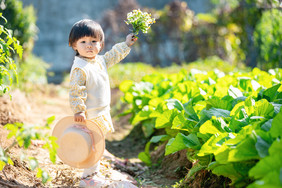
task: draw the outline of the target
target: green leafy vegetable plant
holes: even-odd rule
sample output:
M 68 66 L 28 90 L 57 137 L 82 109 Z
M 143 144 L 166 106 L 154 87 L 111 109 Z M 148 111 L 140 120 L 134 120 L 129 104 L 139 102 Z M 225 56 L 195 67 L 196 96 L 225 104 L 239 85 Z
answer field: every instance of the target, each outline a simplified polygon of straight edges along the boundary
M 41 178 L 43 183 L 47 183 L 46 182 L 51 179 L 47 172 L 42 169 L 38 163 L 37 159 L 32 156 L 27 156 L 24 151 L 29 148 L 33 140 L 39 140 L 43 142 L 43 147 L 49 151 L 49 156 L 51 161 L 55 164 L 56 158 L 56 150 L 58 146 L 55 141 L 55 137 L 49 135 L 50 128 L 50 124 L 54 121 L 55 117 L 53 116 L 48 118 L 45 126 L 25 125 L 21 123 L 9 124 L 4 126 L 9 132 L 7 139 L 13 138 L 14 140 L 11 145 L 6 148 L 0 147 L 0 170 L 4 172 L 4 168 L 7 164 L 12 165 L 14 164 L 12 158 L 8 152 L 15 146 L 19 145 L 18 146 L 23 148 L 23 152 L 21 156 L 21 160 L 27 160 L 31 170 L 37 170 L 37 177 Z
M 12 57 L 13 54 L 18 54 L 21 59 L 22 57 L 23 50 L 18 40 L 14 37 L 12 35 L 11 31 L 7 29 L 4 25 L 0 25 L 0 35 L 4 37 L 2 38 L 1 36 L 0 41 L 0 96 L 10 90 L 10 87 L 15 79 L 17 83 L 18 81 L 16 69 L 16 65 Z M 2 13 L 0 13 L 0 16 L 7 24 L 7 20 L 2 16 Z
M 282 69 L 274 69 L 267 72 L 255 68 L 249 72 L 234 72 L 226 74 L 218 70 L 207 72 L 193 69 L 188 73 L 185 69 L 175 74 L 158 73 L 144 76 L 140 82 L 124 81 L 120 86 L 120 90 L 124 92 L 123 101 L 131 105 L 125 113 L 132 114 L 131 123 L 134 125 L 140 123 L 146 136 L 152 140 L 146 145 L 167 142 L 164 155 L 169 155 L 181 150 L 187 150 L 187 159 L 195 164 L 187 175 L 187 177 L 193 176 L 198 170 L 206 169 L 219 176 L 224 176 L 230 179 L 235 187 L 277 186 L 281 186 L 281 171 L 282 167 L 279 162 L 275 168 L 269 168 L 265 165 L 271 160 L 275 161 L 280 157 L 282 132 L 281 116 L 282 112 L 282 83 L 281 79 Z M 152 165 L 148 148 L 138 156 L 148 165 Z M 162 135 L 153 136 L 157 129 L 162 130 Z M 272 175 L 275 179 L 271 180 Z
M 25 125 L 21 123 L 9 124 L 4 126 L 9 132 L 7 139 L 14 138 L 14 140 L 12 144 L 6 148 L 0 147 L 0 170 L 5 174 L 5 165 L 14 165 L 13 159 L 9 152 L 14 146 L 18 146 L 23 148 L 23 153 L 21 156 L 21 160 L 27 160 L 31 170 L 37 170 L 37 177 L 41 178 L 43 183 L 47 183 L 46 182 L 51 179 L 47 172 L 42 169 L 41 168 L 36 158 L 32 156 L 26 156 L 24 152 L 31 144 L 33 140 L 40 140 L 44 143 L 43 148 L 48 149 L 50 155 L 50 159 L 54 164 L 56 160 L 56 150 L 58 146 L 55 142 L 55 137 L 49 136 L 48 132 L 50 129 L 50 124 L 54 121 L 55 117 L 53 116 L 48 118 L 45 126 Z M 0 37 L 0 96 L 4 94 L 9 90 L 15 78 L 16 82 L 18 80 L 16 71 L 17 67 L 13 58 L 17 55 L 22 58 L 23 49 L 19 42 L 16 38 L 12 36 L 12 31 L 8 30 L 2 25 L 0 25 L 0 35 L 5 37 Z M 7 21 L 0 12 L 0 16 L 6 23 Z

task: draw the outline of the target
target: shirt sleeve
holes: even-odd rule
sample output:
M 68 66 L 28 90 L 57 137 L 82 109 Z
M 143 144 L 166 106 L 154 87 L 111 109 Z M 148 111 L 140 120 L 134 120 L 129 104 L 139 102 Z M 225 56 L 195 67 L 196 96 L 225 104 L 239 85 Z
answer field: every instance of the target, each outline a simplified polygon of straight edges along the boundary
M 129 48 L 125 42 L 121 42 L 123 43 L 119 43 L 113 46 L 111 50 L 105 53 L 104 57 L 107 68 L 109 68 L 115 64 L 119 62 L 126 57 L 129 53 L 131 49 L 130 46 Z
M 86 101 L 87 97 L 86 84 L 86 76 L 84 72 L 80 69 L 79 68 L 75 68 L 72 72 L 70 80 L 70 85 L 69 98 L 70 106 L 74 114 L 80 112 L 85 112 L 86 110 Z

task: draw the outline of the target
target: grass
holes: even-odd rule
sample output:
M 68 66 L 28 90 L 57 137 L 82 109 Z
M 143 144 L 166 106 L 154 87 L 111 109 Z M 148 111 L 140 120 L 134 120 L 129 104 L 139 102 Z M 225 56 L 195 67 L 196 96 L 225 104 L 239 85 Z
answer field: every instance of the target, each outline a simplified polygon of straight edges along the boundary
M 173 64 L 172 66 L 162 68 L 160 67 L 154 67 L 148 64 L 143 63 L 139 62 L 133 63 L 123 63 L 125 64 L 120 63 L 115 65 L 109 69 L 109 74 L 111 87 L 114 88 L 119 87 L 120 83 L 125 80 L 131 80 L 135 82 L 141 81 L 142 77 L 148 74 L 152 74 L 157 72 L 160 73 L 165 73 L 169 74 L 174 73 L 178 73 L 181 69 L 185 69 L 189 72 L 192 69 L 198 69 L 202 71 L 209 71 L 217 69 L 226 73 L 236 71 L 248 71 L 252 70 L 241 65 L 239 66 L 231 65 L 227 62 L 224 61 L 217 57 L 213 56 L 203 60 L 201 59 L 194 62 L 188 63 L 184 63 L 180 65 Z

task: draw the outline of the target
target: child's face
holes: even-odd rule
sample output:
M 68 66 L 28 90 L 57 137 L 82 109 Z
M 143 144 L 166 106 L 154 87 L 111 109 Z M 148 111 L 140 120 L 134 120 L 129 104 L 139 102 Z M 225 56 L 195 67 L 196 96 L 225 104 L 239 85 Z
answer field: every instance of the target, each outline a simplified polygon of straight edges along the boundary
M 100 52 L 101 48 L 101 44 L 99 40 L 99 39 L 92 37 L 89 36 L 85 36 L 76 41 L 73 46 L 73 49 L 78 51 L 78 52 L 81 57 L 90 58 L 90 59 L 95 58 L 98 53 Z

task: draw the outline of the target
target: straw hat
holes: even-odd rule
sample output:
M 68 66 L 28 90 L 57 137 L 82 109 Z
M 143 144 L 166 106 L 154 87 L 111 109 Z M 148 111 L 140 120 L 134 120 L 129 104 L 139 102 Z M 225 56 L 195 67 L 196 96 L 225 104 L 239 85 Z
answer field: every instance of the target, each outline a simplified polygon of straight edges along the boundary
M 105 139 L 103 134 L 100 128 L 92 121 L 86 120 L 86 123 L 79 122 L 75 122 L 73 116 L 67 116 L 58 121 L 54 127 L 51 135 L 57 137 L 57 143 L 59 147 L 57 151 L 57 154 L 62 161 L 70 166 L 78 168 L 87 168 L 91 167 L 99 161 L 103 154 L 105 147 Z

